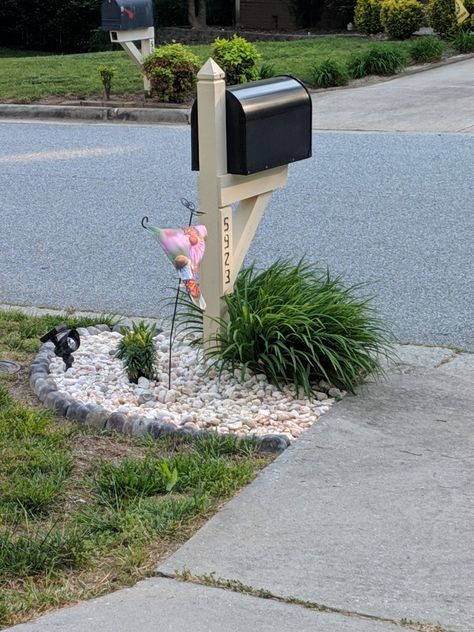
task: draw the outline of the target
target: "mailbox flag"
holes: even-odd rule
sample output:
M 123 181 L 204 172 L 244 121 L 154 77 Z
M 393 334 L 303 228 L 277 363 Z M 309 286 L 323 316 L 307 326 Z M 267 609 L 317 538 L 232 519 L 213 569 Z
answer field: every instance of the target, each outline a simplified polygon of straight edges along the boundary
M 205 242 L 207 235 L 207 228 L 203 225 L 184 227 L 183 229 L 174 229 L 148 228 L 152 233 L 156 235 L 162 248 L 174 266 L 180 279 L 182 280 L 193 303 L 203 310 L 207 307 L 201 292 L 197 278 L 198 272 L 205 250 Z
M 458 24 L 462 24 L 469 17 L 469 13 L 465 7 L 463 1 L 461 0 L 455 0 L 455 11 Z

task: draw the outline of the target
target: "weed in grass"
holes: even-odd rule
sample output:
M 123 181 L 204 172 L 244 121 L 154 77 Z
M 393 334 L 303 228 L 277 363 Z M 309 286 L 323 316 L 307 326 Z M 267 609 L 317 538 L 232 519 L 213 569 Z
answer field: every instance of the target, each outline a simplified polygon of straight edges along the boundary
M 0 408 L 0 438 L 19 439 L 24 440 L 33 437 L 46 437 L 51 431 L 51 427 L 52 415 L 50 411 L 38 409 L 38 410 L 29 409 L 20 404 L 14 403 Z
M 10 610 L 8 606 L 6 594 L 2 593 L 2 591 L 0 591 L 0 625 L 3 625 L 8 623 L 8 618 Z
M 229 320 L 221 321 L 214 345 L 208 351 L 219 371 L 225 369 L 245 375 L 248 371 L 253 374 L 264 373 L 275 386 L 280 387 L 285 384 L 293 384 L 296 390 L 301 390 L 309 396 L 313 396 L 317 381 L 322 379 L 341 388 L 350 391 L 368 375 L 381 373 L 378 356 L 389 354 L 388 336 L 368 297 L 359 297 L 361 286 L 346 287 L 340 278 L 320 271 L 304 261 L 294 264 L 289 261 L 279 261 L 260 273 L 253 266 L 239 272 L 233 292 L 224 296 Z M 180 330 L 195 334 L 202 332 L 202 315 L 183 294 L 181 302 Z
M 205 457 L 218 457 L 235 455 L 236 456 L 248 456 L 255 455 L 258 451 L 258 445 L 255 438 L 240 438 L 233 435 L 220 435 L 216 433 L 208 433 L 196 438 L 192 442 L 192 448 L 201 455 Z
M 225 497 L 231 495 L 240 487 L 251 481 L 254 475 L 252 467 L 247 463 L 230 463 L 223 457 L 214 457 L 190 453 L 192 454 L 178 454 L 169 461 L 171 468 L 177 467 L 179 478 L 175 487 L 175 491 L 185 491 L 199 488 L 213 497 Z
M 372 75 L 390 76 L 403 70 L 407 64 L 407 56 L 403 49 L 393 46 L 386 46 L 374 45 L 368 49 L 350 58 L 348 66 L 350 75 L 354 78 L 361 78 L 365 76 Z
M 259 70 L 259 77 L 261 80 L 275 77 L 278 74 L 275 69 L 275 65 L 272 63 L 262 63 Z
M 52 528 L 45 533 L 38 532 L 34 534 L 16 536 L 12 533 L 0 532 L 0 580 L 44 574 L 49 574 L 65 568 L 78 568 L 85 560 L 85 541 L 83 535 L 79 531 L 65 532 L 55 532 Z
M 349 75 L 346 67 L 339 62 L 333 59 L 327 59 L 313 65 L 312 81 L 315 86 L 319 88 L 326 88 L 346 85 L 349 79 Z
M 8 390 L 4 386 L 0 384 L 0 411 L 10 405 L 11 405 L 12 399 L 10 395 Z
M 69 471 L 60 469 L 55 472 L 47 474 L 37 472 L 27 476 L 23 473 L 10 476 L 4 485 L 0 486 L 0 515 L 10 521 L 16 521 L 18 514 L 23 514 L 26 518 L 37 519 L 45 516 L 62 501 L 66 485 L 69 479 Z
M 105 503 L 116 502 L 119 507 L 122 501 L 134 500 L 140 497 L 146 497 L 166 493 L 166 482 L 161 465 L 163 460 L 148 457 L 142 460 L 131 458 L 125 458 L 117 465 L 104 461 L 99 462 L 96 467 L 90 483 L 92 491 L 98 500 Z
M 426 63 L 438 61 L 442 58 L 444 47 L 442 42 L 437 36 L 426 36 L 418 39 L 411 44 L 409 51 L 409 53 L 414 62 L 419 63 Z
M 140 541 L 158 535 L 170 535 L 185 522 L 194 517 L 207 511 L 209 496 L 199 488 L 191 496 L 177 495 L 148 498 L 138 498 L 131 502 L 125 507 L 118 506 L 113 503 L 100 506 L 88 507 L 82 511 L 79 518 L 81 523 L 85 526 L 92 537 L 96 537 L 103 542 L 111 542 L 115 545 Z
M 84 317 L 46 315 L 37 317 L 27 315 L 20 311 L 0 311 L 0 336 L 3 340 L 5 345 L 8 349 L 23 351 L 28 353 L 32 353 L 38 350 L 41 345 L 39 338 L 46 332 L 60 324 L 65 323 L 70 327 L 85 327 L 92 326 L 99 323 L 107 324 L 111 328 L 118 323 L 120 319 L 113 315 L 103 314 L 96 318 Z
M 464 32 L 466 31 L 460 31 L 458 35 L 454 39 L 452 42 L 452 45 L 455 50 L 460 53 L 469 53 L 474 52 L 474 33 Z
M 178 454 L 168 459 L 148 457 L 141 460 L 126 457 L 119 465 L 103 462 L 99 463 L 91 481 L 91 488 L 98 501 L 107 504 L 111 503 L 118 508 L 138 499 L 168 493 L 170 488 L 179 492 L 199 488 L 215 497 L 226 496 L 234 493 L 237 488 L 249 482 L 253 477 L 253 468 L 248 463 L 232 464 L 222 457 L 207 456 L 199 452 Z

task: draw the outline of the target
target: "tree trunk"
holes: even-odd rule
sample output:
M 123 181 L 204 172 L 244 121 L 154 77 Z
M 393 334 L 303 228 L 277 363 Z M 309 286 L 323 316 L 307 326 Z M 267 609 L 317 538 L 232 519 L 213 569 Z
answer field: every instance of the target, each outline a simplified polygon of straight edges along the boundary
M 206 0 L 199 0 L 199 8 L 196 12 L 196 4 L 195 0 L 187 0 L 188 16 L 188 22 L 192 28 L 198 28 L 203 29 L 207 27 L 206 6 Z

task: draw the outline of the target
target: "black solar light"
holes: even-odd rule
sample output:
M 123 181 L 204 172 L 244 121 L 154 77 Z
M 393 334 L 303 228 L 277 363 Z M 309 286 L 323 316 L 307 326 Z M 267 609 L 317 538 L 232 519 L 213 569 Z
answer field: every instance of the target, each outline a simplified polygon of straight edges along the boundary
M 62 358 L 66 366 L 65 371 L 67 371 L 72 366 L 74 359 L 72 355 L 80 346 L 80 336 L 76 329 L 69 329 L 65 323 L 56 327 L 39 339 L 44 343 L 51 341 L 55 347 L 54 351 L 55 355 Z

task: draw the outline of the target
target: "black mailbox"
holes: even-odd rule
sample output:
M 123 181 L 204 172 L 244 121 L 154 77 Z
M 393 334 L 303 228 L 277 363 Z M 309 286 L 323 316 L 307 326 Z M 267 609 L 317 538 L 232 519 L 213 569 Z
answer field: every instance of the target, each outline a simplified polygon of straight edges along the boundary
M 101 7 L 101 26 L 103 30 L 112 31 L 126 30 L 153 27 L 154 24 L 152 0 L 103 0 Z
M 226 91 L 227 165 L 228 173 L 244 175 L 248 175 L 311 157 L 312 143 L 312 104 L 310 95 L 302 83 L 290 76 L 279 77 L 228 87 Z M 197 101 L 194 102 L 191 115 L 192 137 L 192 170 L 199 170 L 198 126 L 197 117 Z

